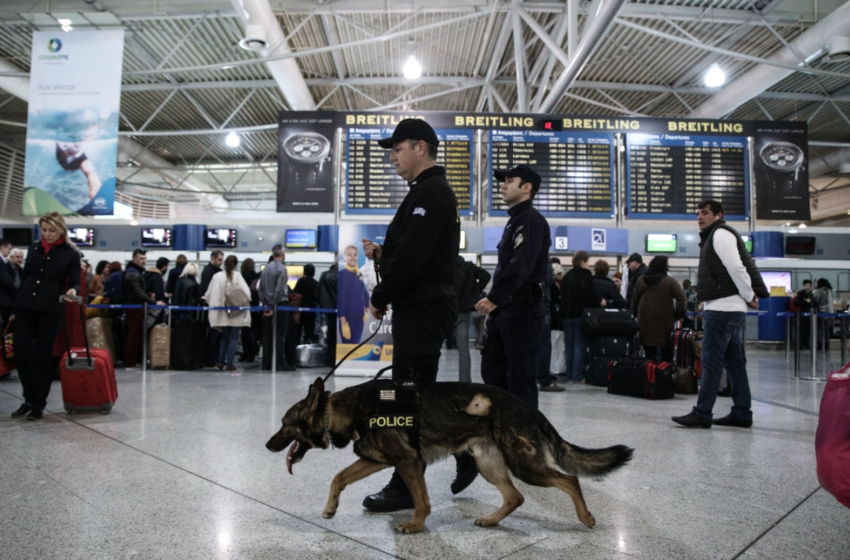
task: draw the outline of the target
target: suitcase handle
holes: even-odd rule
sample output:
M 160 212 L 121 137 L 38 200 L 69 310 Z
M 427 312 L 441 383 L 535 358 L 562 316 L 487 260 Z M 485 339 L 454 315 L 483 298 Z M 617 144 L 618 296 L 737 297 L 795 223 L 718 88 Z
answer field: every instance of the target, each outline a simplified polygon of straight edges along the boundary
M 63 303 L 68 301 L 77 303 L 80 307 L 80 316 L 87 357 L 87 365 L 89 369 L 93 369 L 91 354 L 90 352 L 85 321 L 85 314 L 83 308 L 83 298 L 79 296 L 69 296 L 64 294 L 59 296 L 59 301 Z M 74 362 L 74 359 L 71 352 L 70 341 L 68 331 L 67 322 L 63 319 L 63 325 L 68 356 L 68 365 L 73 366 Z

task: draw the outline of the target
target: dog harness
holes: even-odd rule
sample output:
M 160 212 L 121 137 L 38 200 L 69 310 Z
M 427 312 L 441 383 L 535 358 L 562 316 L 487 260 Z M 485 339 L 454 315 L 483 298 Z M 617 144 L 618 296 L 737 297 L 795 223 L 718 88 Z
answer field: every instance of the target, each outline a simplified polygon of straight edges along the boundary
M 418 451 L 420 447 L 420 439 L 416 401 L 416 384 L 412 380 L 396 381 L 384 379 L 376 379 L 386 370 L 381 370 L 374 382 L 374 389 L 378 392 L 379 402 L 377 414 L 368 417 L 356 426 L 356 431 L 362 434 L 372 430 L 383 429 L 406 429 L 411 447 Z

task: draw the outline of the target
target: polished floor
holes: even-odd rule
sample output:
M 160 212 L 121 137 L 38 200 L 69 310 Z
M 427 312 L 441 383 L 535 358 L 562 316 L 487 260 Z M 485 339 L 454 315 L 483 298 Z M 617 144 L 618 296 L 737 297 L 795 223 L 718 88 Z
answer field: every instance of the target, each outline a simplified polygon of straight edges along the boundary
M 404 536 L 393 529 L 411 513 L 371 514 L 360 506 L 364 496 L 380 489 L 388 478 L 386 471 L 354 484 L 342 496 L 336 518 L 321 518 L 331 477 L 354 460 L 352 450 L 310 451 L 289 476 L 283 454 L 272 454 L 263 447 L 288 407 L 305 396 L 308 384 L 325 369 L 273 375 L 248 368 L 234 373 L 119 370 L 119 403 L 109 416 L 64 414 L 59 383 L 55 383 L 43 421 L 12 420 L 8 414 L 21 403 L 17 376 L 0 382 L 0 554 L 2 560 L 91 559 L 263 559 L 452 558 L 699 559 L 790 559 L 845 560 L 850 557 L 850 511 L 819 487 L 815 472 L 814 441 L 823 382 L 796 380 L 781 351 L 748 348 L 755 426 L 751 429 L 688 430 L 671 423 L 670 416 L 688 413 L 696 397 L 653 402 L 609 395 L 603 389 L 570 383 L 565 393 L 540 393 L 540 407 L 567 441 L 589 448 L 623 443 L 636 449 L 633 463 L 603 481 L 583 479 L 584 496 L 598 524 L 589 530 L 577 520 L 571 500 L 562 492 L 516 484 L 526 498 L 525 504 L 495 528 L 479 528 L 472 521 L 500 506 L 500 494 L 480 478 L 458 497 L 448 490 L 454 475 L 453 461 L 434 465 L 426 474 L 433 510 L 422 533 Z M 446 351 L 440 379 L 451 381 L 458 367 L 455 352 Z M 362 380 L 342 377 L 330 383 L 337 390 Z M 716 413 L 725 414 L 731 401 L 719 398 Z

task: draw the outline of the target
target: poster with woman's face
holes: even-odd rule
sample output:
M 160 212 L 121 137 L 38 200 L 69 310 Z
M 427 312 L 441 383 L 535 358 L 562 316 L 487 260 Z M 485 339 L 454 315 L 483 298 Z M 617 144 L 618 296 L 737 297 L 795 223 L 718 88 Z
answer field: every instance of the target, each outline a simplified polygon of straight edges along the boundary
M 392 343 L 391 310 L 381 321 L 374 318 L 369 311 L 371 294 L 378 282 L 373 261 L 369 260 L 363 252 L 363 238 L 382 244 L 387 230 L 387 225 L 343 224 L 339 227 L 338 269 L 337 362 L 360 343 L 369 340 L 348 358 L 337 371 L 354 375 L 373 374 L 384 365 L 388 365 L 392 360 Z

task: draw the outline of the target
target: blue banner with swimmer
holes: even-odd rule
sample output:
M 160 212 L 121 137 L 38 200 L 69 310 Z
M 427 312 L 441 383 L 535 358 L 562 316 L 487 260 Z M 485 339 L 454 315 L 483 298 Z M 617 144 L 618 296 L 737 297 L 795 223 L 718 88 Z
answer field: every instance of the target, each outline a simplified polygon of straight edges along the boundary
M 41 215 L 51 210 L 65 215 L 113 215 L 115 193 L 118 128 L 124 37 L 123 30 L 106 31 L 34 32 L 33 37 L 28 114 L 23 215 Z
M 337 371 L 336 375 L 374 375 L 376 370 L 392 361 L 393 342 L 392 337 L 392 309 L 384 318 L 382 323 L 370 315 L 369 311 L 371 294 L 378 282 L 373 262 L 364 255 L 362 244 L 363 237 L 383 245 L 388 225 L 354 224 L 340 224 L 339 235 L 337 342 L 336 361 L 340 360 L 351 350 L 374 334 L 373 338 L 354 353 Z M 385 362 L 377 368 L 375 362 Z

